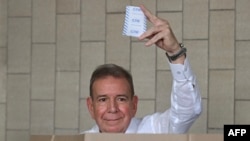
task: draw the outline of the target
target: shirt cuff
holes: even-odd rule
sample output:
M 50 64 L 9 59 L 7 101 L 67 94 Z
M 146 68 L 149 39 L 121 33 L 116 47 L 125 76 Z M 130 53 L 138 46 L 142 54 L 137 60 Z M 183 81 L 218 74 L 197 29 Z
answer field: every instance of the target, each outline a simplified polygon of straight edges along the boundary
M 191 69 L 191 67 L 189 63 L 188 58 L 186 58 L 184 62 L 184 64 L 175 64 L 169 63 L 171 71 L 173 78 L 174 79 L 178 81 L 183 81 L 192 79 L 193 73 Z

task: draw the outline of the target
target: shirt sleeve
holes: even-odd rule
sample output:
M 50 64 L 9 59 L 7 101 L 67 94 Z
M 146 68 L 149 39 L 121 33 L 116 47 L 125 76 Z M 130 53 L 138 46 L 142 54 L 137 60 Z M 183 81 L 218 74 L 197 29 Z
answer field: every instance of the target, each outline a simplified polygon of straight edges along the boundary
M 196 78 L 192 71 L 189 63 L 188 58 L 186 58 L 184 64 L 185 65 L 179 64 L 171 64 L 170 62 L 170 66 L 173 78 L 173 82 L 171 96 L 171 106 L 169 110 L 169 119 L 168 132 L 171 133 L 186 133 L 193 123 L 199 116 L 200 115 L 202 110 L 202 106 L 200 92 L 197 82 Z

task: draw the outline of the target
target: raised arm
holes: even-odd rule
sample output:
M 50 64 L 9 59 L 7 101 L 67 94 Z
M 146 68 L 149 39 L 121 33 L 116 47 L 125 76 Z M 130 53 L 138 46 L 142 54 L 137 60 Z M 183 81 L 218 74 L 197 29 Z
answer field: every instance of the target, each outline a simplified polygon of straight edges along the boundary
M 155 114 L 155 117 L 153 121 L 155 123 L 154 132 L 159 133 L 186 133 L 193 123 L 199 116 L 201 114 L 202 108 L 201 97 L 199 89 L 196 78 L 192 71 L 185 53 L 186 52 L 182 53 L 183 49 L 180 45 L 175 36 L 168 21 L 160 18 L 154 15 L 147 9 L 141 4 L 141 8 L 147 18 L 147 19 L 154 25 L 138 38 L 141 40 L 147 39 L 145 46 L 150 46 L 154 44 L 165 51 L 168 56 L 175 56 L 179 54 L 176 60 L 172 61 L 170 59 L 170 66 L 173 78 L 173 82 L 171 96 L 171 108 L 167 109 L 164 113 L 160 114 Z

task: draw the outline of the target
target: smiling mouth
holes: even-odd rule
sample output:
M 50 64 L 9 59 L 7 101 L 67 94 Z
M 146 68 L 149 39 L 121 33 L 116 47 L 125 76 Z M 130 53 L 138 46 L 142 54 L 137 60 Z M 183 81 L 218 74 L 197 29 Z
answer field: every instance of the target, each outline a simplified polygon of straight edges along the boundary
M 116 121 L 121 119 L 122 118 L 119 118 L 115 119 L 104 119 L 107 121 Z
M 121 117 L 117 118 L 106 118 L 103 120 L 110 122 L 114 121 L 118 121 L 122 119 Z

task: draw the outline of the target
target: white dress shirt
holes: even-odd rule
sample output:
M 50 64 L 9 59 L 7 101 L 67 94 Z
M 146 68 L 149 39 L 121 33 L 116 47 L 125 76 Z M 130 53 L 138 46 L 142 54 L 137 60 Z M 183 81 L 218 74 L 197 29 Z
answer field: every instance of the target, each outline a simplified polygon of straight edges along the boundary
M 180 64 L 170 64 L 169 62 L 173 78 L 173 82 L 171 96 L 171 107 L 162 113 L 158 112 L 151 115 L 148 115 L 142 118 L 132 118 L 129 126 L 125 133 L 186 133 L 192 125 L 194 121 L 198 118 L 202 111 L 202 104 L 200 92 L 197 84 L 195 76 L 192 71 L 187 58 L 185 59 L 184 65 Z M 96 125 L 91 129 L 83 132 L 80 134 L 89 133 L 98 133 L 100 128 Z

